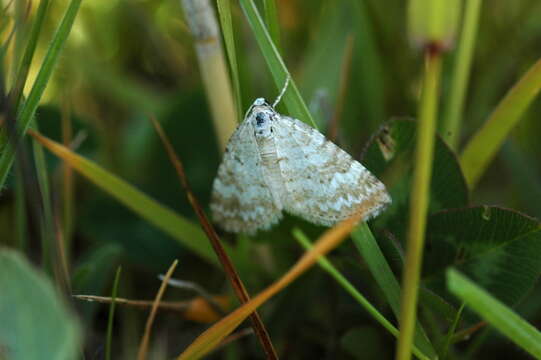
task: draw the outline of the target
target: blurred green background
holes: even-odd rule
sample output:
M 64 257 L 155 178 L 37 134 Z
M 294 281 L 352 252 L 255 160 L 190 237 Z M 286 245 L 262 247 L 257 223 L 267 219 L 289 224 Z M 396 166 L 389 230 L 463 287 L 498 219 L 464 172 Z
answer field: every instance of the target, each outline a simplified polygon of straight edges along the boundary
M 92 160 L 165 205 L 197 223 L 197 219 L 177 179 L 176 174 L 148 118 L 152 115 L 162 124 L 182 161 L 195 195 L 208 210 L 211 185 L 221 158 L 192 39 L 179 1 L 137 0 L 84 0 L 74 26 L 35 117 L 43 134 L 62 143 L 62 116 L 71 116 L 73 138 L 81 140 L 74 151 Z M 422 55 L 412 47 L 406 35 L 406 2 L 397 0 L 321 0 L 278 1 L 281 54 L 322 132 L 326 130 L 341 100 L 343 107 L 336 141 L 357 159 L 372 134 L 386 121 L 394 117 L 415 117 L 422 71 Z M 184 249 L 179 243 L 140 218 L 86 180 L 75 174 L 73 220 L 69 254 L 73 293 L 109 296 L 116 266 L 123 266 L 118 296 L 133 299 L 152 299 L 160 284 L 156 274 L 164 273 L 174 259 L 181 260 L 175 276 L 198 284 L 214 294 L 231 293 L 222 272 Z M 392 357 L 394 339 L 374 324 L 324 272 L 313 270 L 261 310 L 273 340 L 284 359 L 328 358 L 379 359 Z M 461 145 L 476 131 L 516 80 L 538 59 L 541 52 L 541 2 L 537 0 L 491 0 L 483 3 L 464 115 Z M 471 204 L 502 205 L 541 219 L 541 98 L 535 99 L 472 194 Z M 248 245 L 226 233 L 222 238 L 239 252 L 250 251 L 237 266 L 250 292 L 255 294 L 287 269 L 302 251 L 289 232 L 294 223 L 314 237 L 322 230 L 289 216 L 273 231 L 261 234 Z M 33 207 L 40 200 L 30 190 L 35 184 L 35 174 L 27 172 L 23 177 L 14 170 L 0 198 L 0 245 L 20 248 L 38 264 L 40 256 L 39 223 Z M 278 93 L 252 33 L 236 1 L 232 6 L 243 111 L 258 97 L 275 98 Z M 176 355 L 207 326 L 161 312 L 156 321 L 151 353 L 154 359 L 165 359 Z M 114 331 L 114 358 L 134 358 L 146 317 L 145 311 L 119 306 Z M 83 325 L 86 359 L 102 358 L 108 306 L 72 301 Z M 351 245 L 346 245 L 332 257 L 338 266 L 353 273 L 354 282 L 377 306 L 386 307 L 365 266 L 349 254 Z M 68 1 L 60 0 L 51 3 L 30 74 L 30 85 Z M 527 355 L 489 331 L 486 342 L 478 349 L 477 358 L 527 358 Z M 63 194 L 61 161 L 47 152 L 54 212 L 61 213 Z M 263 356 L 252 335 L 213 356 L 217 358 L 253 358 Z M 541 289 L 538 285 L 519 312 L 541 326 Z M 16 184 L 26 178 L 26 225 L 17 226 Z M 12 24 L 29 4 L 23 1 L 3 2 L 5 24 Z M 13 82 L 15 70 L 8 65 L 21 50 L 14 46 L 7 51 L 2 69 L 6 86 Z M 454 59 L 452 51 L 445 55 L 441 99 L 446 99 Z M 176 300 L 193 297 L 193 292 L 169 288 L 166 298 Z M 351 62 L 342 98 L 339 79 L 350 50 Z M 17 33 L 28 34 L 30 22 L 20 23 Z M 38 5 L 30 6 L 30 19 Z M 1 33 L 6 40 L 9 28 Z

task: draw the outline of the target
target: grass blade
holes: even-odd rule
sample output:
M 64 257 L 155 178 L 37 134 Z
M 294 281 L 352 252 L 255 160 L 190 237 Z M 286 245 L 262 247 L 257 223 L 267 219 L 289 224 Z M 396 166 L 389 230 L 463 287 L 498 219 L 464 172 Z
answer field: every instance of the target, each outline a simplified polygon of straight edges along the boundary
M 278 12 L 276 2 L 276 0 L 263 0 L 265 19 L 266 26 L 271 38 L 277 49 L 280 49 L 280 29 L 279 25 Z
M 474 187 L 501 146 L 504 140 L 517 123 L 521 116 L 539 92 L 541 88 L 541 58 L 533 65 L 512 89 L 507 94 L 484 124 L 469 141 L 461 155 L 460 160 L 465 177 L 471 189 Z
M 186 19 L 194 39 L 201 74 L 212 116 L 213 122 L 219 142 L 220 152 L 224 151 L 230 136 L 236 128 L 238 116 L 236 113 L 231 86 L 227 71 L 227 67 L 220 40 L 219 28 L 216 19 L 213 8 L 209 0 L 182 0 L 181 4 L 184 9 Z
M 108 322 L 106 339 L 105 356 L 105 360 L 110 360 L 111 358 L 112 337 L 113 323 L 117 294 L 118 286 L 120 277 L 121 269 L 120 265 L 117 269 L 114 280 L 111 297 L 111 301 L 109 309 Z
M 392 271 L 367 224 L 364 223 L 352 232 L 352 239 L 376 281 L 383 292 L 394 314 L 398 319 L 400 312 L 400 295 L 401 291 L 399 283 Z M 427 337 L 419 322 L 417 324 L 414 336 L 414 342 L 419 349 L 430 358 L 436 358 L 437 354 Z
M 291 116 L 295 117 L 307 123 L 316 128 L 317 127 L 306 105 L 303 100 L 295 83 L 291 77 L 269 33 L 266 28 L 264 23 L 253 1 L 254 0 L 240 0 L 240 3 L 264 57 L 271 72 L 273 78 L 278 89 L 281 89 L 284 85 L 288 76 L 291 78 L 288 90 L 284 95 L 283 100 L 287 107 Z
M 52 204 L 50 196 L 50 188 L 43 150 L 40 144 L 33 140 L 34 165 L 36 170 L 39 189 L 39 194 L 41 198 L 41 222 L 40 229 L 42 245 L 42 263 L 48 271 L 51 271 L 53 264 L 60 264 L 62 260 L 58 258 L 60 254 L 66 252 L 55 251 L 54 242 L 54 236 L 55 228 L 54 224 Z M 37 130 L 37 123 L 33 123 L 36 130 Z
M 17 112 L 26 82 L 31 63 L 34 55 L 40 33 L 41 33 L 45 17 L 49 4 L 49 0 L 41 0 L 37 10 L 34 22 L 30 31 L 30 35 L 16 76 L 15 83 L 10 92 L 10 98 L 9 102 L 13 116 Z
M 30 132 L 38 141 L 50 151 L 62 159 L 74 169 L 140 216 L 177 240 L 183 245 L 212 264 L 217 264 L 216 258 L 201 229 L 188 220 L 180 216 L 168 208 L 161 205 L 131 185 L 92 162 L 76 154 L 62 145 L 34 132 Z
M 137 358 L 139 360 L 144 360 L 147 358 L 148 348 L 152 326 L 157 312 L 158 307 L 167 287 L 169 279 L 170 279 L 178 263 L 178 260 L 174 260 L 163 279 L 155 298 L 145 326 L 145 331 L 142 339 L 140 345 Z
M 447 273 L 447 285 L 450 291 L 462 300 L 466 302 L 467 306 L 471 308 L 493 326 L 509 338 L 509 339 L 536 358 L 541 360 L 541 333 L 533 326 L 527 322 L 512 310 L 485 291 L 459 272 L 451 268 Z
M 364 309 L 381 325 L 394 336 L 398 338 L 399 330 L 394 326 L 358 291 L 332 264 L 332 263 L 323 256 L 318 261 L 319 265 L 331 275 Z M 313 246 L 308 239 L 300 229 L 294 229 L 293 232 L 294 237 L 304 246 L 306 250 L 310 250 Z M 413 348 L 413 353 L 420 359 L 430 359 L 430 357 L 426 355 L 414 345 Z
M 339 245 L 351 231 L 359 219 L 357 218 L 351 218 L 342 222 L 325 232 L 316 243 L 312 250 L 305 253 L 289 271 L 278 280 L 249 301 L 212 326 L 199 336 L 178 358 L 178 360 L 189 359 L 191 360 L 200 358 L 207 354 L 219 345 L 222 340 L 233 331 L 254 311 L 273 296 L 282 290 L 310 268 L 317 260 L 320 256 L 325 254 Z
M 243 113 L 242 100 L 240 90 L 240 86 L 238 64 L 236 56 L 236 53 L 233 28 L 231 10 L 231 0 L 217 0 L 217 5 L 223 37 L 229 62 L 235 95 L 236 101 L 237 117 L 239 122 L 243 120 L 241 117 Z
M 63 18 L 54 36 L 26 102 L 17 116 L 17 128 L 15 134 L 14 141 L 6 143 L 5 149 L 0 158 L 0 190 L 4 185 L 8 174 L 14 161 L 15 151 L 14 145 L 18 143 L 19 140 L 26 132 L 37 108 L 46 86 L 51 76 L 58 59 L 59 55 L 71 29 L 82 0 L 72 0 L 69 5 Z
M 464 101 L 466 96 L 471 65 L 472 58 L 479 20 L 479 16 L 482 0 L 469 0 L 464 3 L 465 7 L 463 24 L 456 56 L 455 64 L 449 97 L 441 131 L 441 135 L 452 149 L 456 149 L 460 136 L 460 126 L 463 115 Z

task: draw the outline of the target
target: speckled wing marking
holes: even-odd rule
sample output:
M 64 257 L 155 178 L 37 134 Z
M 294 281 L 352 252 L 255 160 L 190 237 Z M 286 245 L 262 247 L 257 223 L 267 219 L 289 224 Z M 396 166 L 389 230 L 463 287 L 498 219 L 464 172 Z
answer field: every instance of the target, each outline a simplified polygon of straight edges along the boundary
M 225 230 L 232 232 L 241 232 L 253 235 L 258 229 L 268 229 L 282 218 L 281 209 L 277 208 L 260 166 L 261 160 L 251 123 L 245 121 L 239 126 L 230 139 L 216 177 L 214 181 L 210 207 L 213 219 Z
M 287 194 L 283 201 L 285 210 L 314 223 L 329 226 L 362 211 L 364 220 L 376 216 L 391 200 L 383 184 L 358 162 L 353 159 L 350 155 L 328 140 L 315 129 L 298 120 L 285 116 L 281 116 L 275 127 L 275 140 L 278 160 Z

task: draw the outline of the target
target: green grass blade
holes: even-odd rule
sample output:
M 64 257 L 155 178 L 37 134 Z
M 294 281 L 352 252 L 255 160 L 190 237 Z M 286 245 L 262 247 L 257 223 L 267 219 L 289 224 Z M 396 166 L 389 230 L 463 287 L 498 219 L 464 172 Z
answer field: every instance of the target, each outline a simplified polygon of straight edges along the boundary
M 238 66 L 238 62 L 237 62 L 233 28 L 231 10 L 231 0 L 217 0 L 217 5 L 222 32 L 230 67 L 236 102 L 237 114 L 239 121 L 242 121 L 243 112 L 242 103 Z
M 479 16 L 482 0 L 470 0 L 465 2 L 464 19 L 457 52 L 449 96 L 441 130 L 441 135 L 452 149 L 456 149 L 460 136 L 460 126 L 463 115 L 464 101 L 466 96 L 473 53 L 479 21 Z
M 112 336 L 113 324 L 115 309 L 117 293 L 120 276 L 122 269 L 120 265 L 117 269 L 114 280 L 111 297 L 111 302 L 109 310 L 107 331 L 106 340 L 105 355 L 105 359 L 110 360 L 111 358 Z
M 447 273 L 447 285 L 450 291 L 462 300 L 472 309 L 489 323 L 509 338 L 509 339 L 536 358 L 541 360 L 541 333 L 537 329 L 522 318 L 511 309 L 496 299 L 483 289 L 456 270 L 450 269 Z
M 273 42 L 277 49 L 281 49 L 280 42 L 280 31 L 277 6 L 276 4 L 276 0 L 263 0 L 265 19 L 266 26 L 269 33 Z
M 115 198 L 138 215 L 177 240 L 184 246 L 211 263 L 217 265 L 217 259 L 205 235 L 200 227 L 157 202 L 131 185 L 92 162 L 78 155 L 62 145 L 37 134 L 32 134 L 49 150 L 62 159 L 73 168 L 103 190 Z M 232 253 L 224 243 L 227 252 Z
M 401 290 L 399 284 L 367 224 L 363 223 L 354 230 L 351 234 L 353 241 L 385 296 L 394 314 L 398 319 L 400 311 L 400 298 Z M 425 354 L 432 358 L 437 358 L 435 350 L 419 323 L 417 323 L 414 336 L 416 346 Z
M 276 85 L 280 90 L 284 85 L 288 76 L 290 75 L 276 47 L 273 42 L 253 1 L 254 0 L 240 0 L 240 4 L 253 31 L 254 35 L 266 61 Z M 318 128 L 300 94 L 295 82 L 291 79 L 288 90 L 284 94 L 283 100 L 287 107 L 291 116 L 307 123 L 316 128 Z
M 28 75 L 30 67 L 37 45 L 38 39 L 42 29 L 49 3 L 49 0 L 41 0 L 37 10 L 34 22 L 31 29 L 30 34 L 17 74 L 15 81 L 14 86 L 11 90 L 11 97 L 10 102 L 13 107 L 12 110 L 15 114 L 19 106 L 23 91 Z
M 56 64 L 60 53 L 71 29 L 82 0 L 72 0 L 54 36 L 26 102 L 17 116 L 17 128 L 15 141 L 24 135 L 30 124 L 38 105 Z M 14 160 L 15 152 L 13 146 L 13 141 L 6 144 L 5 149 L 0 158 L 0 190 L 4 186 L 6 179 Z
M 331 263 L 326 257 L 321 256 L 318 261 L 319 265 L 325 270 L 355 299 L 373 318 L 396 338 L 397 338 L 399 333 L 398 329 L 394 326 L 369 302 Z M 313 246 L 304 233 L 300 229 L 296 228 L 293 231 L 293 235 L 301 244 L 306 250 L 310 250 Z M 413 348 L 413 353 L 420 359 L 431 359 L 415 346 Z
M 52 264 L 61 264 L 61 260 L 56 258 L 64 251 L 55 251 L 56 247 L 54 246 L 55 240 L 55 229 L 53 215 L 52 204 L 50 196 L 50 188 L 45 159 L 43 150 L 40 144 L 34 140 L 33 142 L 34 164 L 36 171 L 38 184 L 40 191 L 40 195 L 42 203 L 42 209 L 41 229 L 40 229 L 42 245 L 42 263 L 47 270 L 52 276 L 53 272 Z M 37 130 L 37 123 L 34 123 L 33 127 Z
M 471 189 L 474 187 L 486 169 L 505 139 L 516 124 L 526 109 L 534 99 L 541 88 L 541 59 L 535 63 L 519 81 L 507 94 L 484 124 L 469 141 L 461 155 L 460 160 L 465 177 Z

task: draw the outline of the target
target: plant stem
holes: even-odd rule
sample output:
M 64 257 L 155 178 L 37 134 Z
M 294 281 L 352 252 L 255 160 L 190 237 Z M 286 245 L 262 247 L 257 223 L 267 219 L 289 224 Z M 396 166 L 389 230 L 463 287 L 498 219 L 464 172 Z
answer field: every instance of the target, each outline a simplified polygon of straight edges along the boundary
M 441 132 L 443 138 L 452 149 L 456 149 L 459 140 L 461 121 L 463 116 L 464 100 L 466 95 L 471 65 L 473 51 L 478 27 L 479 11 L 482 0 L 469 0 L 465 2 L 464 23 L 459 42 L 449 98 L 447 102 L 446 112 L 443 121 Z
M 422 96 L 419 109 L 419 120 L 416 144 L 415 165 L 410 203 L 410 216 L 408 232 L 408 242 L 403 277 L 403 284 L 401 300 L 400 325 L 400 334 L 397 346 L 396 360 L 410 360 L 416 317 L 417 300 L 424 240 L 424 236 L 429 197 L 429 190 L 435 138 L 435 127 L 436 121 L 438 92 L 441 70 L 441 53 L 438 47 L 427 47 L 425 51 L 426 56 L 425 73 Z
M 112 338 L 113 324 L 118 287 L 121 271 L 121 265 L 117 269 L 113 285 L 111 297 L 111 301 L 109 309 L 108 322 L 106 339 L 105 356 L 105 360 L 110 360 L 111 358 Z
M 225 150 L 229 138 L 237 126 L 237 117 L 231 83 L 229 78 L 223 49 L 221 45 L 219 28 L 213 8 L 209 0 L 183 0 L 181 1 L 190 30 L 195 40 L 195 44 L 200 70 L 211 112 L 216 134 L 221 152 Z

